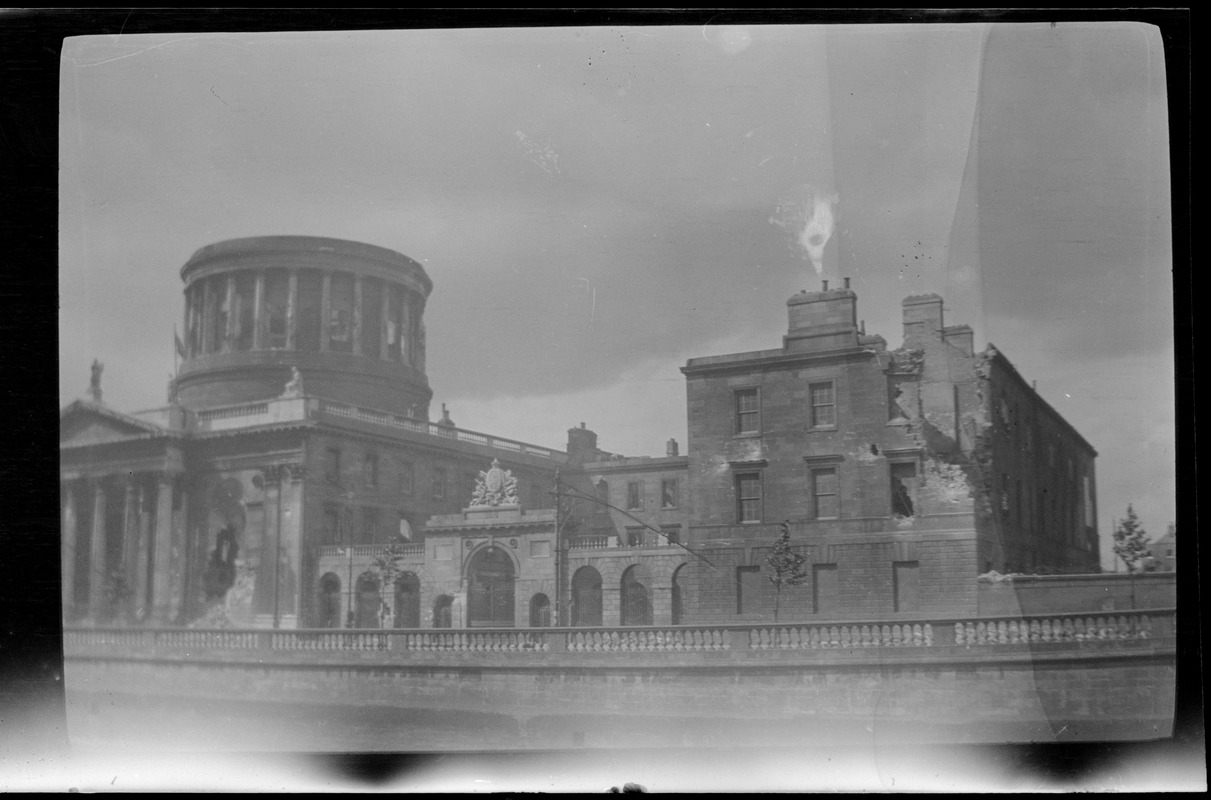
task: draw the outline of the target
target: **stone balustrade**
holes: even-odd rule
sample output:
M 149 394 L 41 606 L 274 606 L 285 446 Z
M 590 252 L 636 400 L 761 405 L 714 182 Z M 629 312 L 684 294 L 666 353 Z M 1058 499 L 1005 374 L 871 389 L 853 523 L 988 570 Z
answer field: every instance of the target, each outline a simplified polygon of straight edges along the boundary
M 351 549 L 353 558 L 359 560 L 373 559 L 382 554 L 386 544 L 360 544 L 358 545 L 321 545 L 320 550 L 320 557 L 325 558 L 339 557 L 349 558 Z M 424 559 L 424 544 L 414 544 L 404 545 L 398 548 L 404 558 L 410 560 Z
M 1041 642 L 1062 642 L 1104 640 L 1147 639 L 1154 635 L 1151 615 L 1145 613 L 1122 613 L 1115 615 L 1060 615 L 1040 618 L 958 622 L 954 623 L 954 644 L 970 647 L 976 645 L 1014 644 Z
M 1061 614 L 1035 618 L 1001 618 L 894 622 L 888 621 L 622 627 L 501 629 L 483 630 L 459 629 L 299 629 L 295 630 L 67 627 L 64 634 L 65 650 L 78 653 L 96 649 L 175 651 L 226 650 L 400 652 L 618 653 L 744 651 L 805 651 L 949 647 L 966 649 L 1053 642 L 1122 641 L 1173 636 L 1174 609 L 1147 609 L 1109 615 Z

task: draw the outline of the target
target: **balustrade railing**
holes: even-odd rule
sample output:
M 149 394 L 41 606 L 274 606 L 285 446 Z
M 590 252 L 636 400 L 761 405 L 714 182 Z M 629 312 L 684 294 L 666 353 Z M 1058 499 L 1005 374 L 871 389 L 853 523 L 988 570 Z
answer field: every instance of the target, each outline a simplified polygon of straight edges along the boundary
M 333 557 L 350 558 L 350 549 L 352 549 L 352 558 L 362 560 L 375 558 L 381 554 L 387 545 L 381 544 L 362 544 L 360 545 L 321 545 L 320 550 L 320 557 Z M 405 559 L 413 559 L 422 558 L 424 554 L 424 544 L 411 544 L 397 547 Z
M 670 627 L 666 628 L 643 628 L 585 629 L 567 632 L 566 650 L 573 652 L 634 652 L 719 651 L 731 649 L 731 637 L 727 629 L 717 628 L 696 628 Z
M 1156 609 L 1106 614 L 1061 614 L 1041 616 L 891 622 L 883 621 L 760 624 L 502 629 L 228 629 L 67 627 L 63 636 L 68 653 L 97 649 L 136 652 L 140 650 L 187 652 L 218 650 L 443 653 L 644 653 L 675 652 L 861 650 L 865 649 L 957 647 L 965 649 L 1052 642 L 1070 643 L 1156 639 L 1173 635 L 1174 609 Z
M 933 628 L 930 623 L 918 624 L 876 624 L 852 624 L 784 625 L 776 627 L 757 627 L 749 631 L 749 648 L 755 650 L 777 650 L 886 647 L 915 647 L 930 646 L 934 644 Z
M 1062 615 L 1024 619 L 954 622 L 954 644 L 969 646 L 977 645 L 1014 644 L 1041 642 L 1071 642 L 1105 640 L 1147 639 L 1154 635 L 1152 618 L 1148 614 L 1127 613 L 1104 615 Z

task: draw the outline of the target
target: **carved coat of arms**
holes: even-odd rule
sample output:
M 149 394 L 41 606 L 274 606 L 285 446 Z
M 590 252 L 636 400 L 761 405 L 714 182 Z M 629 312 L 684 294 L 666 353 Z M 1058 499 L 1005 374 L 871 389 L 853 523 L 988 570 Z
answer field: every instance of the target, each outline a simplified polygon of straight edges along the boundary
M 511 471 L 501 468 L 499 461 L 494 459 L 489 470 L 480 472 L 477 478 L 471 502 L 472 507 L 511 505 L 519 505 L 519 500 L 517 496 L 517 479 L 512 475 Z

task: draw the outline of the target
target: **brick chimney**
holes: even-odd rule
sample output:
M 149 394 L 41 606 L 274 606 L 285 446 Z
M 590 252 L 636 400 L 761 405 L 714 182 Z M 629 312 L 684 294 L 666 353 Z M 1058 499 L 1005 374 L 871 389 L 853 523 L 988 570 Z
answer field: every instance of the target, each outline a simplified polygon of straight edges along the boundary
M 912 346 L 913 343 L 928 339 L 937 339 L 943 336 L 943 300 L 938 294 L 926 294 L 907 297 L 902 301 L 903 313 L 904 346 Z
M 585 423 L 581 422 L 579 427 L 568 430 L 567 452 L 571 461 L 590 461 L 595 459 L 597 455 L 597 434 L 591 430 L 587 429 Z
M 801 292 L 788 300 L 788 332 L 784 339 L 784 349 L 787 353 L 820 352 L 858 347 L 858 329 L 856 309 L 856 295 L 849 287 L 849 278 L 845 278 L 843 289 L 829 289 L 827 280 L 822 282 L 821 290 L 816 292 Z
M 949 344 L 958 348 L 967 355 L 973 355 L 974 351 L 974 335 L 973 330 L 970 325 L 964 324 L 959 325 L 949 326 L 943 329 L 943 338 Z

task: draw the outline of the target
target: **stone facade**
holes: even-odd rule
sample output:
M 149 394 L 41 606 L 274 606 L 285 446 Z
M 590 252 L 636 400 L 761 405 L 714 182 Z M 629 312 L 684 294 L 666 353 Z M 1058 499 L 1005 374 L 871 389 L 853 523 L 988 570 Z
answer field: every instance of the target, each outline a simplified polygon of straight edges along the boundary
M 419 264 L 399 254 L 356 243 L 301 237 L 264 237 L 203 247 L 182 269 L 186 303 L 184 362 L 166 407 L 128 415 L 103 405 L 98 369 L 89 395 L 61 412 L 64 614 L 70 621 L 182 624 L 221 620 L 234 625 L 294 627 L 604 626 L 768 621 L 778 606 L 780 619 L 858 619 L 975 614 L 978 573 L 991 571 L 1097 572 L 1094 450 L 1026 384 L 997 349 L 973 353 L 971 328 L 943 325 L 942 299 L 933 294 L 905 299 L 903 345 L 895 351 L 857 326 L 856 295 L 848 287 L 798 294 L 788 301 L 788 331 L 778 349 L 693 359 L 686 364 L 689 436 L 686 455 L 670 439 L 664 457 L 632 458 L 604 452 L 584 423 L 569 430 L 565 452 L 456 427 L 444 405 L 441 421 L 429 422 L 422 313 L 432 285 Z M 805 563 L 806 581 L 779 591 L 769 579 L 768 553 L 783 521 Z M 386 545 L 394 544 L 393 586 L 379 586 Z

